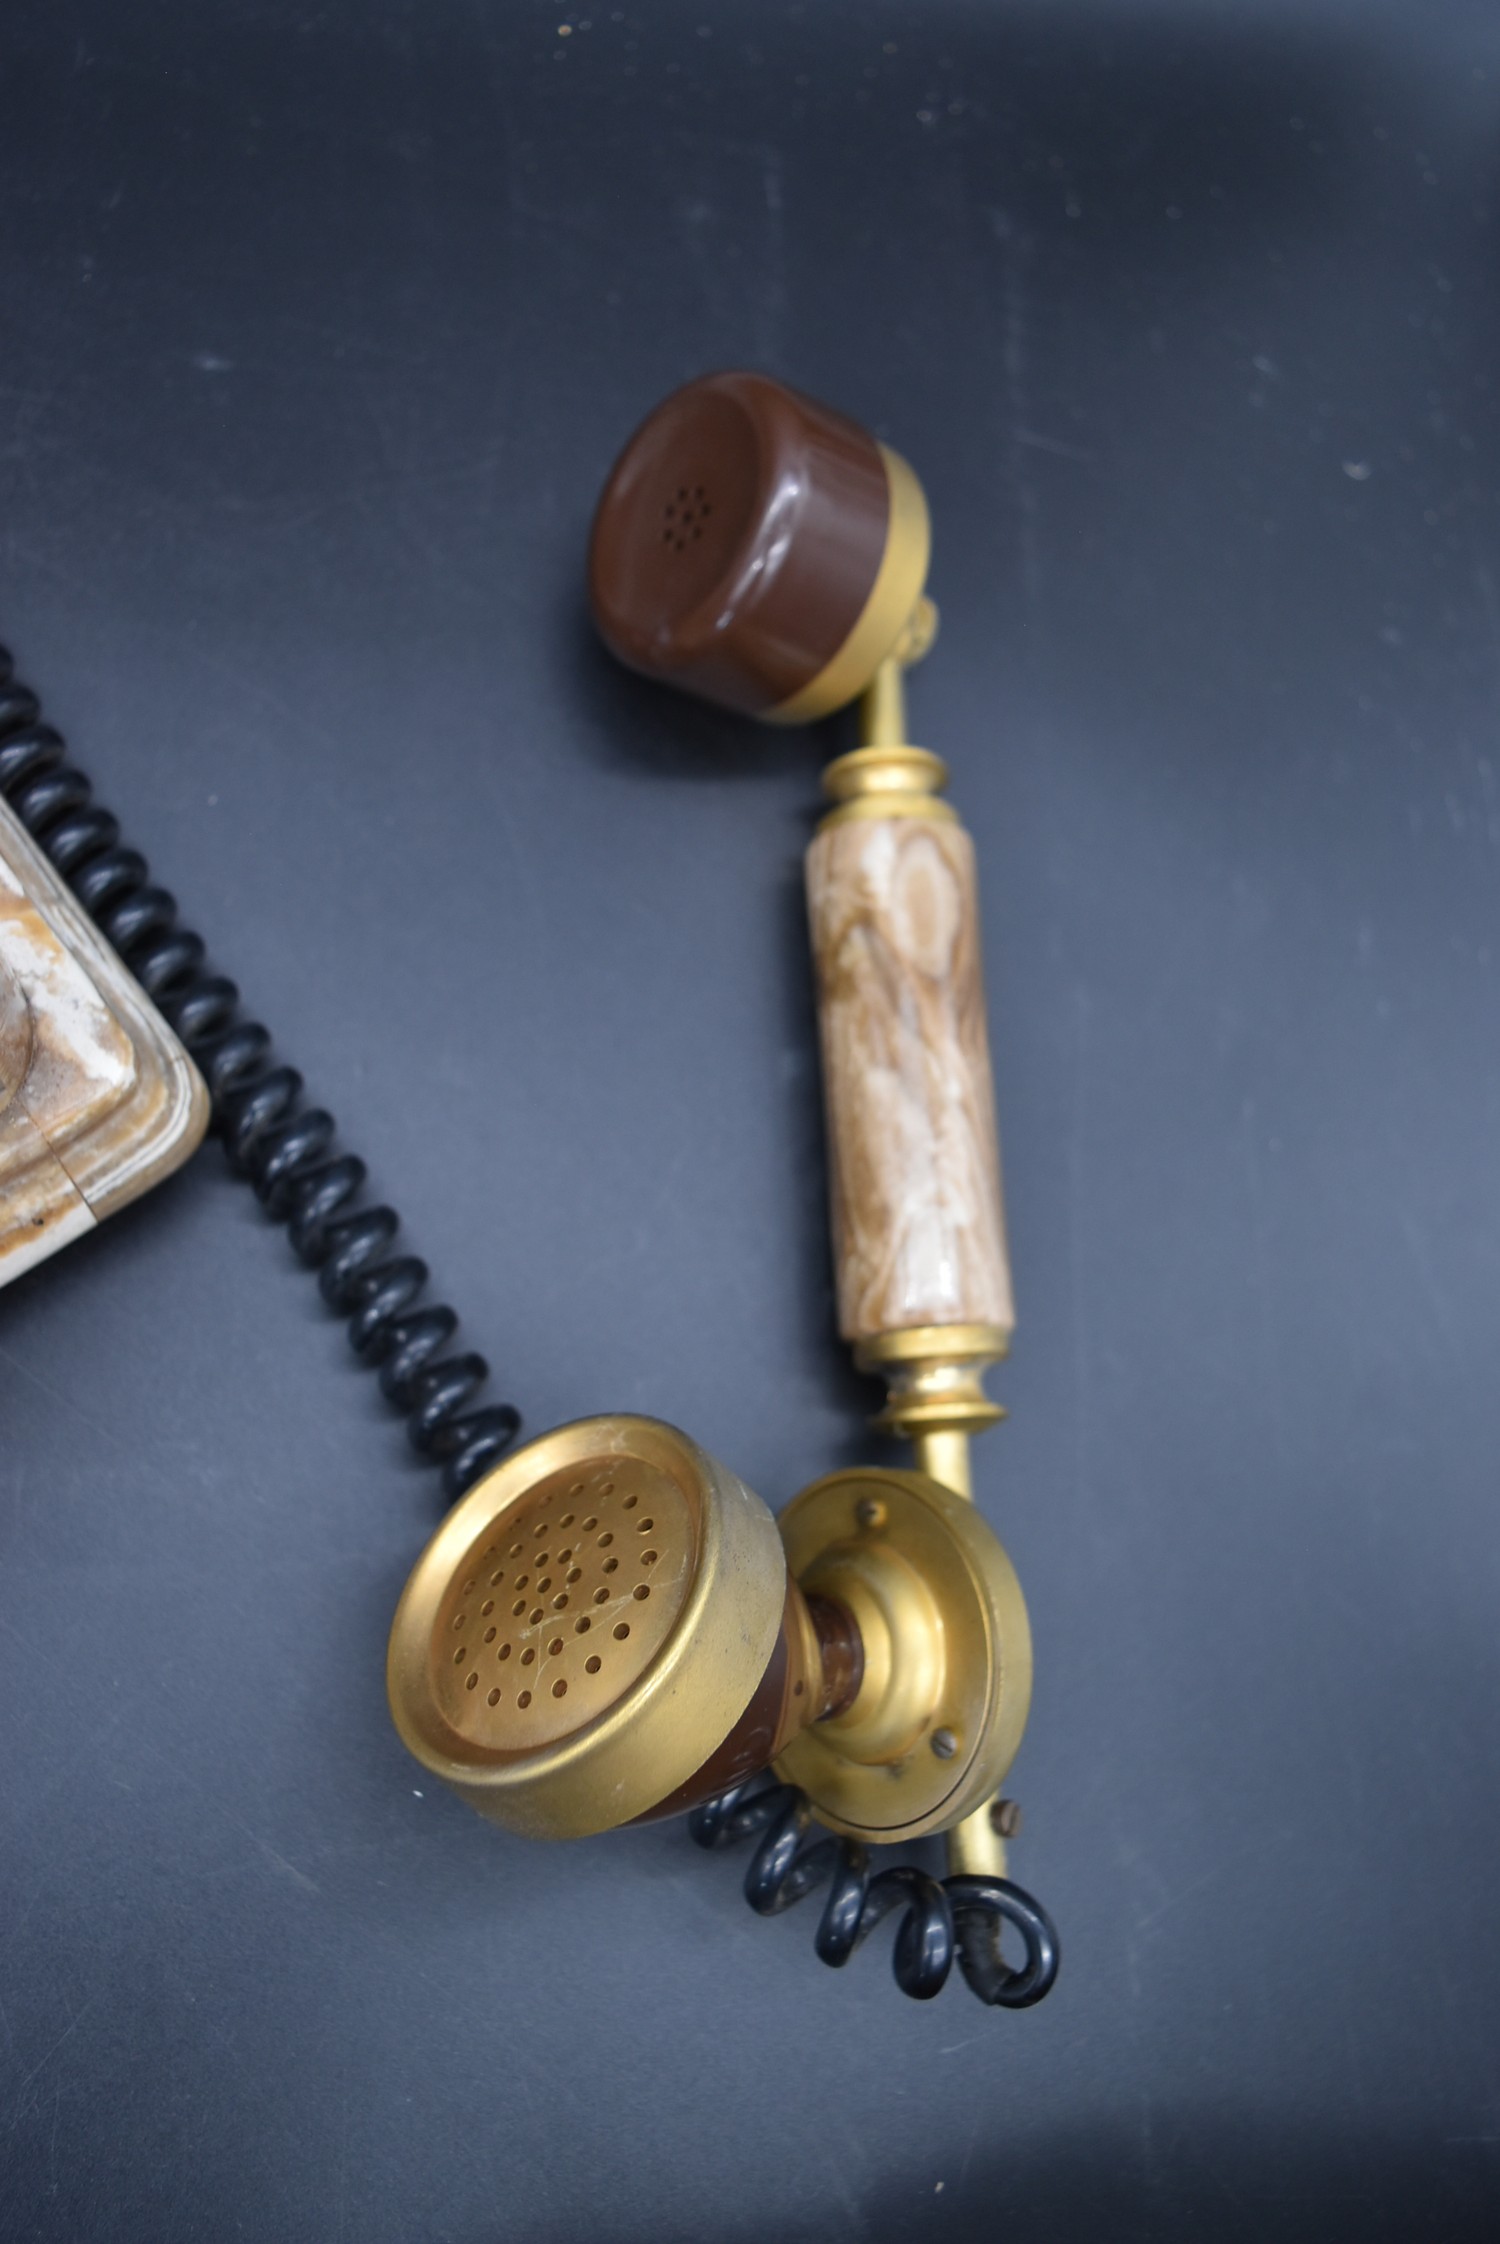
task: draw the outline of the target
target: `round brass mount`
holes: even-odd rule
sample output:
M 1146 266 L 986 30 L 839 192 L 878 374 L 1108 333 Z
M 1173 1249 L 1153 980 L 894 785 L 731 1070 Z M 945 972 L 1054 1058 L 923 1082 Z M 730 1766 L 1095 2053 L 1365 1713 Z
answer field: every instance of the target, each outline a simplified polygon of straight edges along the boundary
M 972 1504 L 915 1472 L 856 1468 L 829 1475 L 800 1493 L 778 1519 L 790 1573 L 805 1593 L 834 1600 L 853 1614 L 863 1644 L 864 1670 L 860 1690 L 844 1712 L 800 1733 L 779 1755 L 776 1773 L 805 1790 L 820 1821 L 837 1831 L 875 1843 L 901 1842 L 950 1827 L 995 1793 L 1019 1746 L 1029 1708 L 1032 1662 L 1029 1622 L 1019 1583 L 1003 1547 Z

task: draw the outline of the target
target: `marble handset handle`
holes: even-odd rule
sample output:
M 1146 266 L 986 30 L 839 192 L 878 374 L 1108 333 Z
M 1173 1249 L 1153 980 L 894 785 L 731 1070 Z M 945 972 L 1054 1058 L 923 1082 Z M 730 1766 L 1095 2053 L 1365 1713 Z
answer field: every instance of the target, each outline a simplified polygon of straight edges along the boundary
M 806 872 L 825 1076 L 834 1251 L 840 1331 L 857 1348 L 897 1332 L 956 1326 L 990 1328 L 1001 1354 L 1014 1326 L 980 950 L 974 844 L 945 802 L 915 787 L 881 814 L 878 794 L 858 794 L 836 808 L 809 845 Z
M 824 825 L 809 847 L 806 868 L 824 1063 L 839 1321 L 842 1335 L 856 1346 L 897 1331 L 940 1326 L 989 1326 L 1008 1338 L 1014 1322 L 980 954 L 976 868 L 972 840 L 955 818 L 937 818 L 927 815 L 838 817 Z

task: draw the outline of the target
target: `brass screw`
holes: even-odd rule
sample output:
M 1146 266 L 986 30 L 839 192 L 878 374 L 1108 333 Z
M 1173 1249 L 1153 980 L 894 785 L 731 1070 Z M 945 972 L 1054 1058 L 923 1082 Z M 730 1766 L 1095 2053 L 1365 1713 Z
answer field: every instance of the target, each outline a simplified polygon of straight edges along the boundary
M 855 1514 L 858 1525 L 868 1530 L 884 1526 L 887 1515 L 885 1504 L 874 1496 L 860 1498 L 855 1507 Z
M 951 1758 L 958 1752 L 958 1741 L 953 1731 L 947 1727 L 935 1731 L 931 1740 L 931 1748 L 935 1756 L 944 1760 Z
M 993 1802 L 990 1809 L 990 1821 L 997 1835 L 1009 1840 L 1018 1834 L 1022 1825 L 1022 1813 L 1019 1803 L 1006 1797 Z

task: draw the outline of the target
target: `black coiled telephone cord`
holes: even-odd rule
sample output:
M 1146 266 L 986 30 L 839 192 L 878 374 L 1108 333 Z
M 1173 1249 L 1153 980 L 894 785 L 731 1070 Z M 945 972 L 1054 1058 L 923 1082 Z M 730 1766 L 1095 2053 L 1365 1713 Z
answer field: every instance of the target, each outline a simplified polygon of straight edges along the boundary
M 242 1016 L 236 985 L 207 969 L 202 938 L 178 925 L 176 899 L 152 883 L 146 858 L 122 843 L 117 819 L 93 800 L 89 778 L 66 762 L 65 742 L 41 717 L 37 695 L 15 680 L 11 654 L 0 646 L 0 793 L 179 1036 L 209 1085 L 213 1126 L 235 1171 L 249 1179 L 266 1211 L 283 1225 L 330 1307 L 346 1319 L 351 1343 L 406 1421 L 413 1447 L 440 1468 L 447 1498 L 456 1500 L 498 1460 L 520 1429 L 520 1414 L 508 1403 L 472 1404 L 489 1371 L 476 1352 L 445 1353 L 459 1323 L 450 1307 L 423 1301 L 430 1273 L 416 1256 L 390 1253 L 400 1221 L 388 1205 L 360 1206 L 366 1164 L 335 1149 L 336 1125 L 325 1109 L 303 1105 L 301 1075 L 274 1059 L 269 1031 Z M 863 1848 L 827 1837 L 802 1846 L 813 1817 L 804 1794 L 779 1784 L 755 1793 L 739 1788 L 695 1812 L 690 1828 L 702 1846 L 765 1832 L 746 1877 L 746 1897 L 761 1914 L 777 1913 L 828 1879 L 832 1886 L 814 1945 L 822 1961 L 840 1965 L 889 1910 L 905 1906 L 893 1960 L 898 1985 L 920 2000 L 940 1991 L 956 1954 L 969 1985 L 987 2003 L 1020 2008 L 1042 1999 L 1056 1974 L 1057 1936 L 1037 1902 L 1004 1879 L 935 1878 L 905 1865 L 870 1877 Z M 1014 1971 L 1000 1957 L 1000 1929 L 1008 1920 L 1022 1935 L 1027 1962 Z

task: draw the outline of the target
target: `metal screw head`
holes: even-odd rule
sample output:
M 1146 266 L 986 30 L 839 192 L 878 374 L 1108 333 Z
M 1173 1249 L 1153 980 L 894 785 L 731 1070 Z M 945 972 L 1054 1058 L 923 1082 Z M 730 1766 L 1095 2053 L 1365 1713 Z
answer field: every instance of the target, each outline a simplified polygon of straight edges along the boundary
M 1020 1831 L 1022 1823 L 1022 1813 L 1019 1803 L 1010 1799 L 1002 1798 L 993 1802 L 990 1809 L 990 1820 L 993 1828 L 1000 1837 L 1007 1839 L 1014 1837 Z
M 866 1529 L 878 1528 L 885 1524 L 887 1513 L 885 1504 L 876 1497 L 866 1496 L 859 1499 L 855 1507 L 855 1517 L 859 1526 Z
M 958 1741 L 953 1731 L 947 1728 L 941 1728 L 933 1733 L 931 1740 L 931 1749 L 935 1756 L 944 1760 L 952 1758 L 958 1752 Z

